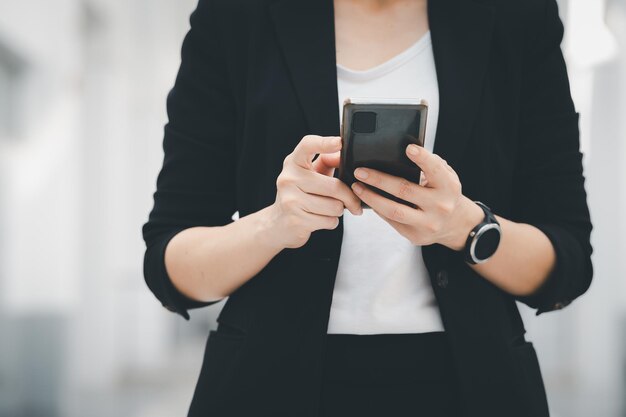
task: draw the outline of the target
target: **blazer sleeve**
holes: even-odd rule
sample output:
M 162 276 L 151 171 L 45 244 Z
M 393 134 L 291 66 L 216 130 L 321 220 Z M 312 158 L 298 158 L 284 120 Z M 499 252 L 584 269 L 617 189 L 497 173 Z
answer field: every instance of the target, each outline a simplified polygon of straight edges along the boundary
M 536 315 L 562 308 L 587 291 L 592 280 L 593 272 L 591 257 L 593 250 L 590 241 L 592 227 L 584 183 L 582 156 L 579 146 L 578 116 L 572 100 L 566 67 L 560 46 L 564 30 L 558 11 L 556 0 L 546 0 L 544 12 L 536 33 L 525 46 L 521 100 L 520 132 L 513 190 L 513 209 L 512 220 L 531 224 L 545 233 L 553 245 L 556 253 L 556 265 L 546 281 L 533 295 L 515 297 L 520 301 L 537 310 Z
M 167 97 L 168 122 L 165 126 L 163 142 L 164 158 L 157 180 L 154 203 L 147 222 L 143 225 L 142 232 L 146 247 L 144 258 L 144 277 L 147 285 L 164 307 L 189 319 L 188 309 L 211 305 L 222 300 L 214 300 L 203 302 L 190 299 L 177 290 L 172 283 L 165 267 L 164 256 L 166 245 L 176 234 L 187 228 L 198 226 L 220 226 L 233 222 L 232 216 L 236 210 L 235 166 L 236 158 L 234 130 L 235 122 L 234 99 L 228 88 L 228 73 L 218 37 L 214 34 L 213 15 L 208 0 L 200 0 L 190 19 L 191 27 L 183 41 L 180 67 L 173 87 Z

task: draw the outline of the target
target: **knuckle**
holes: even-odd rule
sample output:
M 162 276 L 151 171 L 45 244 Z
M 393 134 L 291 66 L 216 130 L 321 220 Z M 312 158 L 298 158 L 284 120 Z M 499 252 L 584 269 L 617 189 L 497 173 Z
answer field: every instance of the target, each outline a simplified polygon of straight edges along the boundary
M 283 173 L 283 174 L 279 175 L 276 181 L 276 184 L 277 188 L 283 188 L 291 185 L 294 183 L 294 179 L 289 175 L 287 175 Z
M 442 200 L 437 202 L 437 206 L 438 210 L 446 214 L 452 213 L 453 207 L 452 203 L 446 200 Z
M 412 195 L 413 191 L 413 186 L 411 182 L 405 179 L 402 179 L 400 184 L 398 193 L 400 198 L 406 199 Z
M 284 159 L 283 160 L 283 168 L 287 167 L 290 163 L 292 159 L 292 155 L 291 153 L 287 155 L 286 155 Z
M 401 207 L 396 207 L 392 209 L 390 218 L 393 220 L 400 221 L 404 220 L 405 216 L 404 209 Z
M 440 225 L 438 221 L 430 221 L 427 225 L 427 230 L 431 233 L 435 233 L 439 232 L 440 228 Z
M 331 182 L 330 180 L 329 191 L 332 192 L 334 196 L 335 195 L 339 193 L 343 188 L 343 182 L 337 178 L 332 178 Z
M 335 194 L 337 189 L 338 189 L 337 178 L 324 177 L 322 180 L 324 191 L 329 195 Z

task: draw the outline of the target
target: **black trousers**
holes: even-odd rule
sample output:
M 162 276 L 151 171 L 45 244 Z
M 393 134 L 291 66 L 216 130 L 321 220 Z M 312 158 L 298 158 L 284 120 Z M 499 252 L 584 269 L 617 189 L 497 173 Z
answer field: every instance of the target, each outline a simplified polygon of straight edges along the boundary
M 399 417 L 459 417 L 461 409 L 452 358 L 445 334 L 441 332 L 413 334 L 381 334 L 367 335 L 345 334 L 328 334 L 321 403 L 321 417 L 372 416 Z

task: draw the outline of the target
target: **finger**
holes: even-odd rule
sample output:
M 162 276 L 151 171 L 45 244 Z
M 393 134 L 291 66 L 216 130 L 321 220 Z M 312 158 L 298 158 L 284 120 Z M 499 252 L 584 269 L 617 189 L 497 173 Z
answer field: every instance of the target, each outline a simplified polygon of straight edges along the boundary
M 449 171 L 454 172 L 455 172 L 452 168 L 447 162 L 447 161 L 439 156 L 444 165 Z
M 412 226 L 395 221 L 388 218 L 387 218 L 379 213 L 377 213 L 380 217 L 392 227 L 400 234 L 406 237 L 410 235 L 415 232 L 414 231 Z
M 456 172 L 450 165 L 446 164 L 446 167 L 448 170 L 453 176 L 454 177 L 458 177 L 458 174 Z
M 435 190 L 418 185 L 404 178 L 391 175 L 374 169 L 360 167 L 355 170 L 355 176 L 361 181 L 389 193 L 406 201 L 417 205 L 423 207 L 433 200 L 432 194 Z
M 307 193 L 330 197 L 341 201 L 344 205 L 352 214 L 357 215 L 362 214 L 361 201 L 347 185 L 337 178 L 323 175 L 319 173 L 311 171 L 305 171 L 302 178 L 298 183 L 298 187 L 303 191 Z
M 303 192 L 302 201 L 302 206 L 305 211 L 314 214 L 326 216 L 338 217 L 343 215 L 345 208 L 343 202 L 337 199 L 330 197 L 306 193 Z
M 428 182 L 431 187 L 445 187 L 450 181 L 450 170 L 446 167 L 447 163 L 442 158 L 422 147 L 412 144 L 407 146 L 406 153 L 410 160 L 420 167 L 424 172 L 425 176 L 428 178 Z
M 313 164 L 312 160 L 315 154 L 335 153 L 341 149 L 341 137 L 326 136 L 308 135 L 301 140 L 295 148 L 292 154 L 293 162 L 299 166 L 309 169 L 311 169 Z
M 313 169 L 314 171 L 327 176 L 332 176 L 334 172 L 334 169 L 339 167 L 340 161 L 340 151 L 335 152 L 327 154 L 321 154 L 313 163 Z
M 326 229 L 330 230 L 335 229 L 338 225 L 340 221 L 337 216 L 328 216 L 315 214 L 304 211 L 301 214 L 305 220 L 310 229 L 315 230 Z
M 403 224 L 415 224 L 421 221 L 424 217 L 424 211 L 420 209 L 415 209 L 403 204 L 384 197 L 374 191 L 369 189 L 363 184 L 358 181 L 352 184 L 352 188 L 361 200 L 368 205 L 382 216 Z

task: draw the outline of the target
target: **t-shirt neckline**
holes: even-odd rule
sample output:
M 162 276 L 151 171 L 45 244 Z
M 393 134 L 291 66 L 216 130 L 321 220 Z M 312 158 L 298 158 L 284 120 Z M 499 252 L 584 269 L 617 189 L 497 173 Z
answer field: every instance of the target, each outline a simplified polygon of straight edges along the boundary
M 430 44 L 430 30 L 429 30 L 411 46 L 388 60 L 371 68 L 364 70 L 354 70 L 337 63 L 337 69 L 338 77 L 341 78 L 356 81 L 365 81 L 379 77 L 399 67 L 423 51 Z

